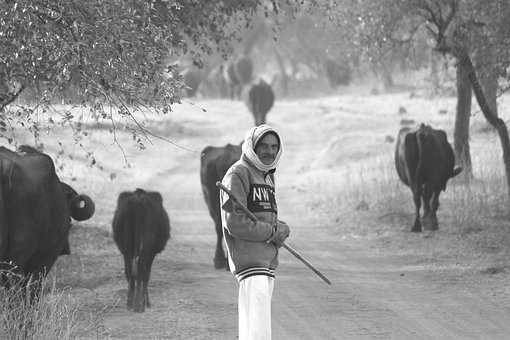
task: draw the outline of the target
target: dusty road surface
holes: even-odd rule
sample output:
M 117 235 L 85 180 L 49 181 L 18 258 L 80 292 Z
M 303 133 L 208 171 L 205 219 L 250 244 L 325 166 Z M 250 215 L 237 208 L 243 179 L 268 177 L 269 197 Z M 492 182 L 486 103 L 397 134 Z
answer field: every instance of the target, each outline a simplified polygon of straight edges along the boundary
M 510 335 L 510 306 L 507 293 L 496 280 L 468 274 L 454 261 L 443 266 L 431 266 L 417 254 L 411 257 L 382 249 L 371 238 L 343 234 L 337 230 L 334 219 L 323 215 L 315 202 L 324 194 L 315 184 L 318 178 L 326 179 L 359 159 L 393 153 L 393 144 L 383 142 L 386 133 L 395 133 L 397 125 L 391 121 L 394 109 L 372 116 L 340 107 L 340 102 L 330 98 L 326 105 L 318 101 L 278 103 L 267 119 L 282 132 L 286 148 L 276 179 L 280 215 L 292 228 L 289 243 L 331 280 L 330 287 L 282 248 L 273 299 L 273 339 L 508 339 Z M 72 230 L 72 247 L 80 260 L 82 281 L 73 285 L 77 295 L 89 296 L 88 308 L 102 307 L 102 326 L 82 338 L 119 339 L 237 339 L 237 284 L 229 272 L 213 269 L 214 228 L 202 197 L 199 179 L 199 153 L 182 150 L 156 140 L 145 152 L 128 154 L 134 167 L 120 171 L 116 179 L 97 189 L 98 216 Z M 131 190 L 137 187 L 160 190 L 171 219 L 172 237 L 165 250 L 155 260 L 149 286 L 152 308 L 140 315 L 125 309 L 126 285 L 123 275 L 121 258 L 111 239 L 110 224 L 115 197 L 122 190 Z M 171 123 L 181 127 L 169 134 L 176 142 L 196 150 L 208 146 L 239 142 L 252 122 L 242 103 L 213 102 L 206 112 L 193 108 L 173 114 Z M 345 141 L 346 156 L 328 154 L 328 145 Z M 408 233 L 407 217 L 395 226 L 395 220 L 380 220 L 401 233 Z M 334 167 L 323 166 L 329 159 L 339 163 Z M 430 234 L 424 242 L 436 242 Z M 424 240 L 424 236 L 409 235 Z

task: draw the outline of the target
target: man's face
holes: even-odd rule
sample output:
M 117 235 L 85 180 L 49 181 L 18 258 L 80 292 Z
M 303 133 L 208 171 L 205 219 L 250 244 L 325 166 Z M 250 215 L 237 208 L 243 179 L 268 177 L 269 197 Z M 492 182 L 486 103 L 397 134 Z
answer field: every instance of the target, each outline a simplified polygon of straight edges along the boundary
M 255 152 L 258 157 L 263 164 L 268 165 L 274 161 L 279 149 L 279 143 L 277 138 L 274 134 L 270 133 L 262 138 L 257 144 L 256 149 L 255 147 Z

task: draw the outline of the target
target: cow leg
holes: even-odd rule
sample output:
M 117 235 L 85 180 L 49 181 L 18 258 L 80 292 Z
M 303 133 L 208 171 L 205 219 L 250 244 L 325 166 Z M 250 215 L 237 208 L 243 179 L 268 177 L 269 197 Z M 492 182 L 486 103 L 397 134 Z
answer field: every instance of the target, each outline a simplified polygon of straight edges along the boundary
M 420 218 L 421 198 L 421 187 L 417 186 L 416 186 L 413 191 L 413 198 L 415 206 L 415 221 L 413 226 L 411 230 L 413 232 L 421 232 L 422 228 Z
M 25 279 L 24 283 L 25 293 L 26 298 L 31 302 L 36 302 L 39 298 L 42 292 L 43 286 L 43 281 L 47 274 L 48 270 L 51 266 L 57 259 L 57 254 L 53 257 L 46 257 L 42 256 L 37 252 L 30 261 L 25 267 Z
M 217 238 L 215 255 L 214 260 L 214 267 L 217 269 L 222 269 L 229 265 L 227 265 L 227 261 L 223 247 L 223 232 L 222 227 L 220 221 L 220 225 L 216 224 L 216 230 Z
M 149 299 L 148 287 L 148 283 L 150 279 L 151 270 L 155 254 L 149 259 L 148 263 L 146 275 L 144 275 L 144 289 L 146 306 L 148 308 L 152 307 Z
M 141 278 L 137 277 L 135 280 L 134 298 L 133 309 L 134 312 L 144 312 L 145 308 L 145 299 L 143 285 L 143 281 Z
M 131 261 L 128 257 L 124 255 L 124 269 L 126 280 L 129 282 L 131 274 L 131 265 L 130 267 Z
M 133 260 L 128 256 L 124 255 L 124 266 L 126 279 L 128 283 L 128 287 L 127 302 L 126 304 L 128 309 L 130 310 L 133 308 L 134 286 L 134 279 L 132 274 L 132 270 Z
M 145 310 L 146 302 L 145 297 L 146 299 L 145 290 L 145 279 L 147 275 L 147 260 L 144 256 L 140 256 L 138 262 L 138 270 L 135 281 L 134 305 L 134 312 L 144 312 Z
M 431 227 L 431 204 L 432 192 L 431 188 L 427 185 L 425 185 L 423 192 L 423 212 L 424 210 L 422 221 L 423 219 L 423 225 L 425 229 L 429 230 L 433 229 Z
M 24 273 L 19 282 L 19 286 L 22 290 L 22 295 L 25 300 L 29 303 L 34 303 L 38 300 L 41 295 L 42 290 L 43 286 L 43 280 L 46 275 L 46 264 L 39 262 L 33 266 L 29 266 L 25 268 Z
M 135 291 L 136 286 L 135 279 L 132 275 L 129 279 L 128 286 L 127 306 L 127 307 L 129 310 L 133 309 L 134 305 Z
M 38 300 L 41 295 L 43 287 L 42 283 L 45 276 L 45 269 L 41 269 L 41 270 L 30 275 L 27 281 L 26 290 L 26 297 L 30 300 L 27 300 L 31 303 L 35 303 Z
M 438 223 L 437 216 L 436 214 L 439 207 L 439 199 L 440 191 L 437 191 L 433 193 L 432 202 L 432 204 L 430 216 L 430 230 L 438 230 Z

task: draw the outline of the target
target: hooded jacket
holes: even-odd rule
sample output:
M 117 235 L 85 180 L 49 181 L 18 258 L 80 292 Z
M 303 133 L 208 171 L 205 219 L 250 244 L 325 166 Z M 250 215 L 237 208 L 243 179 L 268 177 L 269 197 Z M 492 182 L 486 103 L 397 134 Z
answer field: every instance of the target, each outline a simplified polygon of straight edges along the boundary
M 222 180 L 222 184 L 226 186 L 240 202 L 256 216 L 257 222 L 252 221 L 222 190 L 220 196 L 220 202 L 222 209 L 222 223 L 230 269 L 239 281 L 254 275 L 263 275 L 274 277 L 274 271 L 278 264 L 278 248 L 272 243 L 266 243 L 274 233 L 277 219 L 277 207 L 275 195 L 274 172 L 283 150 L 280 135 L 272 128 L 265 124 L 249 130 L 243 143 L 241 159 L 231 166 Z M 272 164 L 266 165 L 260 161 L 254 151 L 254 147 L 261 138 L 269 132 L 276 134 L 279 141 L 279 150 Z

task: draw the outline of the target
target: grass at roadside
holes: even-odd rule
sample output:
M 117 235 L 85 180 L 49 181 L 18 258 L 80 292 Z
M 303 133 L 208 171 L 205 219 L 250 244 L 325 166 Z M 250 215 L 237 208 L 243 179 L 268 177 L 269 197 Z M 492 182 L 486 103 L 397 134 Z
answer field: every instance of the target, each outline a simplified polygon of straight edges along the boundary
M 410 229 L 414 221 L 414 206 L 410 189 L 399 182 L 395 169 L 392 152 L 364 159 L 352 164 L 331 169 L 329 175 L 313 176 L 320 195 L 312 195 L 311 200 L 317 212 L 329 219 L 335 233 L 341 238 L 361 238 L 374 240 L 379 251 L 407 256 L 421 263 L 427 262 L 427 267 L 457 266 L 469 271 L 491 274 L 505 273 L 510 271 L 510 224 L 508 212 L 508 197 L 501 156 L 499 141 L 494 139 L 490 141 L 484 139 L 481 143 L 472 145 L 474 172 L 474 180 L 468 185 L 459 179 L 450 180 L 446 192 L 442 192 L 440 198 L 440 208 L 438 212 L 439 230 L 435 232 L 411 233 Z
M 32 300 L 26 298 L 26 289 L 22 289 L 19 284 L 14 281 L 10 288 L 0 288 L 0 339 L 74 339 L 83 334 L 97 333 L 101 331 L 101 321 L 104 311 L 97 310 L 93 311 L 88 308 L 83 308 L 85 304 L 84 300 L 71 293 L 71 289 L 57 289 L 55 283 L 43 278 L 44 293 L 41 298 Z M 11 273 L 6 273 L 12 278 L 17 275 Z

